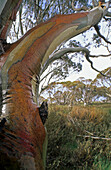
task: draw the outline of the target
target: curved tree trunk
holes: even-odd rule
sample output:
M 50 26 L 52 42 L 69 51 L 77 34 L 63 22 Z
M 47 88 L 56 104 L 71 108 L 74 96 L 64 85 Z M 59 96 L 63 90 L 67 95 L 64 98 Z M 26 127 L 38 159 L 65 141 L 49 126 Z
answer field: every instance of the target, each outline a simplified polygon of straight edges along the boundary
M 15 1 L 9 0 L 0 0 L 0 38 L 1 40 L 2 38 L 4 42 L 4 39 L 6 39 L 8 33 L 10 29 L 9 28 L 11 27 L 12 21 L 14 21 L 16 18 L 16 14 L 20 5 L 22 1 L 23 0 L 13 0 Z M 0 114 L 1 116 L 2 108 L 2 92 L 1 77 L 1 70 L 0 73 Z M 5 52 L 6 48 L 5 47 L 5 50 L 3 46 L 3 51 L 1 51 L 1 46 L 2 41 L 0 40 L 0 56 L 1 54 L 1 53 Z
M 45 63 L 49 56 L 55 49 L 59 44 L 88 29 L 92 26 L 99 22 L 102 16 L 102 8 L 97 8 L 94 10 L 89 12 L 79 13 L 68 15 L 58 15 L 48 21 L 37 26 L 27 32 L 25 36 L 15 43 L 10 46 L 6 53 L 1 56 L 2 62 L 1 61 L 2 77 L 2 88 L 4 95 L 4 101 L 6 104 L 6 109 L 5 114 L 9 116 L 7 118 L 8 120 L 5 124 L 5 118 L 1 123 L 1 128 L 0 139 L 1 150 L 2 154 L 7 154 L 13 161 L 18 162 L 17 166 L 19 168 L 35 170 L 40 170 L 44 169 L 44 147 L 46 144 L 46 135 L 44 126 L 41 120 L 37 106 L 33 101 L 32 88 L 31 81 L 34 75 L 39 75 L 41 68 Z

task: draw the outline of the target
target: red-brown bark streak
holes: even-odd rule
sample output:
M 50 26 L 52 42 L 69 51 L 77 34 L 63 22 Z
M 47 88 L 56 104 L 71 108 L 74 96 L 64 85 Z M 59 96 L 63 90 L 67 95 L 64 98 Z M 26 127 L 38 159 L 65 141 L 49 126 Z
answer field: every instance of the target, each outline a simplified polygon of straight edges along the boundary
M 33 103 L 32 99 L 31 88 L 31 76 L 36 73 L 38 76 L 39 74 L 42 60 L 48 48 L 51 43 L 58 35 L 69 27 L 71 26 L 72 22 L 73 21 L 79 18 L 85 17 L 88 13 L 85 13 L 81 14 L 77 14 L 58 16 L 53 18 L 47 22 L 39 25 L 31 30 L 22 38 L 16 43 L 12 45 L 12 49 L 16 46 L 28 35 L 34 30 L 49 22 L 54 22 L 54 23 L 53 27 L 40 37 L 36 39 L 35 40 L 31 46 L 27 50 L 26 54 L 23 56 L 21 61 L 19 61 L 11 66 L 8 72 L 8 83 L 9 93 L 11 96 L 11 100 L 9 112 L 10 112 L 10 118 L 12 122 L 12 128 L 17 135 L 23 139 L 27 139 L 29 142 L 33 144 L 33 151 L 31 151 L 35 156 L 33 157 L 36 157 L 42 153 L 43 145 L 45 137 L 45 130 L 43 125 L 40 119 L 39 112 L 37 106 Z M 27 148 L 26 142 L 22 142 L 21 145 L 25 148 L 27 153 L 29 151 Z

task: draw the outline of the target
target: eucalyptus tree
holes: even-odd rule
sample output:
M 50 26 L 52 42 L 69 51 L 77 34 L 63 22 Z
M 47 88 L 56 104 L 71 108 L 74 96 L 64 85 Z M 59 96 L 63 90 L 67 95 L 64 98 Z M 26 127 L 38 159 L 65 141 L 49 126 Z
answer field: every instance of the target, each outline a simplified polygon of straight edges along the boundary
M 12 167 L 9 169 L 38 169 L 42 170 L 45 166 L 45 162 L 47 141 L 47 134 L 43 123 L 41 119 L 41 115 L 47 114 L 47 104 L 42 104 L 43 108 L 39 108 L 33 100 L 33 96 L 35 87 L 34 81 L 36 80 L 37 87 L 40 81 L 39 77 L 41 73 L 51 62 L 55 57 L 55 60 L 62 55 L 73 52 L 84 52 L 86 59 L 90 63 L 92 68 L 98 71 L 98 70 L 94 68 L 90 57 L 96 57 L 90 55 L 90 51 L 86 47 L 64 48 L 56 52 L 53 51 L 63 42 L 66 41 L 79 34 L 93 27 L 95 28 L 100 37 L 102 37 L 106 42 L 110 44 L 109 40 L 108 40 L 100 34 L 98 24 L 103 17 L 111 15 L 108 11 L 110 3 L 106 3 L 102 1 L 99 1 L 99 4 L 93 1 L 94 8 L 88 11 L 64 15 L 56 15 L 52 18 L 45 22 L 39 24 L 28 31 L 24 36 L 14 43 L 10 44 L 5 41 L 10 24 L 15 18 L 15 14 L 18 10 L 21 2 L 21 0 L 17 1 L 16 0 L 11 4 L 10 5 L 11 9 L 9 13 L 6 18 L 5 23 L 1 22 L 1 34 L 0 32 L 1 40 L 0 48 L 1 60 L 0 64 L 1 68 L 2 85 L 3 97 L 3 102 L 5 106 L 4 114 L 2 114 L 3 119 L 1 120 L 0 127 L 0 134 L 1 156 L 7 163 L 7 159 L 10 160 Z M 2 12 L 1 18 L 2 22 L 5 15 Z M 5 166 L 1 161 L 1 167 Z M 6 11 L 6 4 L 3 9 Z M 14 7 L 11 6 L 14 2 Z M 14 163 L 16 164 L 14 168 Z
M 111 67 L 106 68 L 108 69 L 103 70 L 103 72 L 106 76 L 105 77 L 100 74 L 98 74 L 96 78 L 92 81 L 92 86 L 94 86 L 99 87 L 101 95 L 100 93 L 101 96 L 102 92 L 102 90 L 105 97 L 106 97 L 106 101 L 111 101 Z
M 107 54 L 102 57 L 106 57 L 110 55 L 110 50 L 109 46 L 110 42 L 103 37 L 100 32 L 98 27 L 96 25 L 95 29 L 97 33 L 93 31 L 93 34 L 90 28 L 91 34 L 90 32 L 91 36 L 88 41 L 88 39 L 85 34 L 85 32 L 83 36 L 86 37 L 83 41 L 79 40 L 70 40 L 70 42 L 67 46 L 62 44 L 62 45 L 57 48 L 55 52 L 60 49 L 65 47 L 69 47 L 73 49 L 72 52 L 66 53 L 60 53 L 60 56 L 56 55 L 55 57 L 51 56 L 51 59 L 47 61 L 47 63 L 44 68 L 43 67 L 39 75 L 39 83 L 41 83 L 40 88 L 39 90 L 39 85 L 36 90 L 36 95 L 38 99 L 39 93 L 40 92 L 41 93 L 46 87 L 51 82 L 56 80 L 57 81 L 63 79 L 65 79 L 71 73 L 75 71 L 81 71 L 82 69 L 82 63 L 84 60 L 83 56 L 86 51 L 91 54 L 88 50 L 92 49 L 92 46 L 102 46 L 102 45 L 106 46 L 107 50 Z M 18 12 L 16 21 L 13 22 L 11 31 L 9 33 L 10 40 L 13 42 L 14 41 L 21 37 L 26 32 L 33 27 L 37 25 L 42 22 L 43 22 L 57 14 L 69 14 L 85 10 L 89 10 L 94 7 L 98 5 L 98 2 L 94 0 L 91 2 L 90 0 L 84 1 L 85 0 L 71 1 L 66 1 L 62 0 L 56 1 L 48 0 L 50 1 L 36 0 L 32 1 L 28 0 L 23 0 Z M 105 18 L 103 21 L 106 28 L 106 22 L 107 24 L 107 30 L 108 28 L 107 35 L 108 40 L 111 35 L 110 34 L 110 22 L 109 18 Z M 98 56 L 94 55 L 89 56 L 93 58 L 102 56 Z M 92 68 L 94 69 L 92 62 L 88 59 L 90 63 Z M 107 42 L 105 43 L 100 39 L 102 39 L 102 38 Z M 100 23 L 99 27 L 104 24 Z M 83 48 L 83 50 L 82 47 L 87 47 L 87 49 Z M 74 47 L 79 47 L 78 50 L 76 50 L 78 49 Z M 110 15 L 108 11 L 107 15 Z M 106 29 L 105 27 L 105 31 L 106 33 Z M 36 98 L 33 100 L 37 100 Z M 72 53 L 69 55 L 67 54 Z M 97 69 L 94 70 L 98 71 Z M 85 43 L 82 42 L 85 41 Z M 102 29 L 103 31 L 103 26 Z
M 37 1 L 36 0 L 32 1 L 27 0 L 23 0 L 23 2 L 20 8 L 18 15 L 18 19 L 13 23 L 12 30 L 9 35 L 12 41 L 15 40 L 25 33 L 27 30 L 38 24 L 42 21 L 42 22 L 55 15 L 56 14 L 69 14 L 78 11 L 78 9 L 73 6 L 79 7 L 79 12 L 81 10 L 86 10 L 90 9 L 94 6 L 97 5 L 97 1 L 93 1 L 93 5 L 91 7 L 91 3 L 89 0 L 85 1 L 84 0 L 74 1 L 66 1 L 62 0 L 56 1 L 49 0 L 51 1 L 45 1 L 41 0 Z M 53 60 L 51 58 L 50 65 L 48 62 L 47 66 L 48 68 L 43 75 L 43 71 L 46 70 L 46 66 L 41 72 L 39 76 L 40 77 L 41 87 L 42 87 L 40 91 L 43 91 L 46 85 L 47 86 L 52 81 L 57 81 L 61 79 L 65 79 L 71 73 L 74 71 L 81 71 L 83 58 L 82 59 L 83 53 L 79 53 L 79 55 L 73 51 L 74 55 L 68 55 L 66 54 L 60 57 L 59 56 L 58 62 L 56 57 L 56 63 L 55 61 L 55 56 Z M 71 47 L 84 46 L 79 40 L 79 42 L 72 40 L 69 45 Z M 96 46 L 98 43 L 100 47 L 100 38 L 98 38 L 97 34 L 93 32 L 94 36 L 92 37 L 93 45 L 95 44 L 94 42 L 96 41 Z M 87 43 L 84 45 L 89 47 L 88 48 L 92 47 L 92 43 Z M 63 45 L 56 50 L 58 50 L 63 47 L 66 47 Z M 19 19 L 19 23 L 18 25 L 18 21 Z

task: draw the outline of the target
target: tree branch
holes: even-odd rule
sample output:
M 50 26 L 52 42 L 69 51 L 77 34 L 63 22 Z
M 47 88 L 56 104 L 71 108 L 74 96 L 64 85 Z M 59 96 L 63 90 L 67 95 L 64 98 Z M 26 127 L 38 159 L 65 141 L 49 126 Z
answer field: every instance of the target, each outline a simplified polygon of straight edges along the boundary
M 74 5 L 75 0 L 72 0 L 72 9 L 75 11 L 81 11 L 82 10 L 87 11 L 89 9 L 85 6 L 80 7 L 82 8 L 75 8 Z
M 111 138 L 98 137 L 94 136 L 81 135 L 76 135 L 79 137 L 89 138 L 101 140 L 106 140 L 111 141 Z
M 43 67 L 41 71 L 40 75 L 48 68 L 49 64 L 50 64 L 55 61 L 55 60 L 60 59 L 61 55 L 63 57 L 64 54 L 69 53 L 77 52 L 81 52 L 81 51 L 85 53 L 86 60 L 90 63 L 92 69 L 96 71 L 102 75 L 108 77 L 105 75 L 100 71 L 95 68 L 94 69 L 93 62 L 89 59 L 90 55 L 90 52 L 87 48 L 83 47 L 76 47 L 74 48 L 65 48 L 60 50 L 53 54 L 51 58 L 49 58 Z M 92 54 L 91 57 L 94 57 Z
M 99 6 L 98 5 L 98 4 L 97 0 L 92 0 L 93 7 Z
M 90 57 L 89 51 L 87 54 L 86 52 L 86 56 L 85 56 L 87 61 L 90 63 L 92 69 L 101 74 L 101 75 L 109 78 L 109 76 L 107 76 L 100 71 L 96 69 L 93 65 L 93 63 L 90 59 L 89 57 Z
M 54 69 L 50 71 L 41 79 L 40 78 L 40 82 L 41 82 L 50 74 L 60 68 L 60 65 L 59 67 Z
M 95 25 L 94 27 L 98 35 L 107 43 L 111 44 L 111 42 L 106 39 L 100 32 L 98 25 Z
M 104 55 L 102 54 L 100 55 L 90 55 L 90 57 L 94 58 L 103 57 L 107 57 L 111 56 L 111 54 Z
M 63 55 L 67 54 L 65 53 L 70 53 L 84 51 L 82 52 L 88 53 L 89 51 L 87 48 L 83 47 L 77 47 L 73 48 L 64 48 L 60 50 L 59 50 L 50 57 L 52 58 L 49 58 L 43 67 L 42 71 L 41 69 L 41 74 L 40 75 L 48 68 L 49 64 L 50 64 L 55 61 L 55 60 L 60 59 L 61 55 L 63 58 Z
M 110 97 L 111 97 L 111 94 L 106 93 L 107 96 Z

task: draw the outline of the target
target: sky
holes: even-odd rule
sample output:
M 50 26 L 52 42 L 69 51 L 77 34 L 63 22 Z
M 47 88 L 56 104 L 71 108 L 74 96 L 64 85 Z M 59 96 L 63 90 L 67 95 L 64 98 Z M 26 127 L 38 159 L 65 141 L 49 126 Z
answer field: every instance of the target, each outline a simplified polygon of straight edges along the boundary
M 67 78 L 65 79 L 68 81 L 74 81 L 78 79 L 80 77 L 84 77 L 86 79 L 92 79 L 92 80 L 96 78 L 97 74 L 100 74 L 94 70 L 90 67 L 90 65 L 86 60 L 83 64 L 82 71 L 81 71 L 78 73 L 76 72 L 72 74 Z M 110 58 L 104 59 L 106 58 L 102 59 L 104 58 L 98 58 L 100 59 L 95 59 L 94 66 L 96 66 L 97 69 L 101 71 L 109 67 L 111 67 L 111 60 Z
M 74 81 L 78 79 L 79 77 L 83 77 L 87 79 L 92 79 L 92 80 L 96 78 L 97 74 L 99 74 L 99 73 L 92 69 L 89 62 L 85 60 L 83 64 L 82 71 L 78 72 L 80 73 L 75 72 L 68 77 L 67 76 L 66 81 Z M 101 71 L 109 67 L 111 67 L 111 55 L 110 57 L 106 57 L 108 58 L 101 57 L 93 59 L 91 57 L 92 62 L 93 60 L 94 66 L 94 67 L 98 69 L 100 71 Z M 105 54 L 108 52 L 105 50 L 106 49 L 102 47 L 98 49 L 94 49 L 98 55 L 101 54 Z
M 68 77 L 67 76 L 66 81 L 74 81 L 78 79 L 79 77 L 83 77 L 87 79 L 92 79 L 92 80 L 96 78 L 97 74 L 99 74 L 99 73 L 92 69 L 89 62 L 87 61 L 86 60 L 84 56 L 84 63 L 82 63 L 82 71 L 78 72 L 80 73 L 75 72 Z M 93 62 L 93 64 L 94 68 L 99 69 L 97 70 L 101 71 L 109 67 L 111 67 L 111 56 L 110 54 L 110 57 L 102 57 L 94 58 L 90 58 Z M 91 42 L 93 43 L 93 35 L 94 33 L 97 34 L 94 28 L 92 28 L 86 32 L 85 33 L 85 38 L 81 34 L 73 38 L 77 41 L 81 41 L 80 42 L 83 48 L 84 46 L 85 48 L 85 45 Z M 110 53 L 108 51 L 107 48 L 102 45 L 99 47 L 97 47 L 91 46 L 90 50 L 90 54 L 93 55 L 106 55 Z M 107 28 L 108 28 L 107 22 L 100 21 L 102 22 L 100 31 L 105 38 L 106 38 L 107 40 L 108 36 L 111 42 L 111 34 L 109 33 Z M 110 52 L 111 53 L 111 45 L 107 46 L 109 47 Z M 104 40 L 101 40 L 101 44 L 104 44 Z

